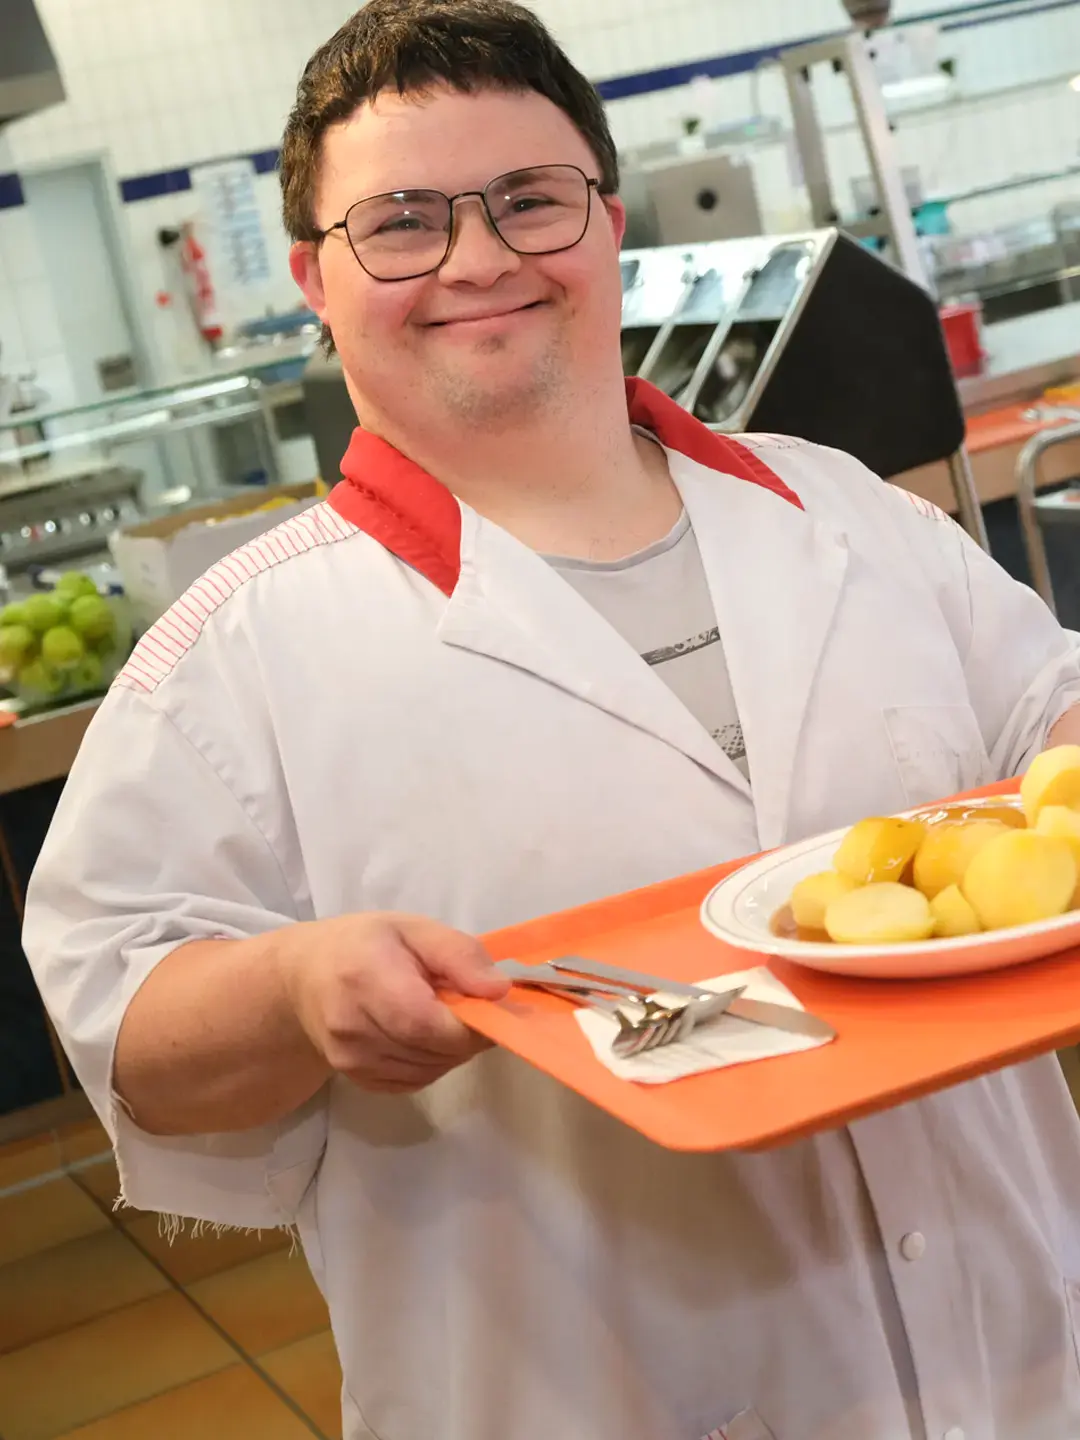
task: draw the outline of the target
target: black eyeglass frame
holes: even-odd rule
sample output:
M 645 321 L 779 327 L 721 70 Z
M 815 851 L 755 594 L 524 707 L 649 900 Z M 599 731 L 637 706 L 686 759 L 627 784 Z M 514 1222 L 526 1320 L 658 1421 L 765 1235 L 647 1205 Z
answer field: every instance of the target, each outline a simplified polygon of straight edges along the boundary
M 578 165 L 561 164 L 524 166 L 497 176 L 481 191 L 465 191 L 451 197 L 429 187 L 417 187 L 411 190 L 404 189 L 363 197 L 352 204 L 343 219 L 324 229 L 315 232 L 313 239 L 320 245 L 333 231 L 342 230 L 356 261 L 368 276 L 379 283 L 392 284 L 423 277 L 438 271 L 447 260 L 454 241 L 456 202 L 472 197 L 480 201 L 489 226 L 501 243 L 514 253 L 525 255 L 558 254 L 574 248 L 584 239 L 589 226 L 593 193 L 601 194 L 601 179 L 588 176 Z M 357 251 L 348 230 L 349 218 L 356 208 L 373 200 L 388 199 L 408 193 L 422 193 L 437 196 L 447 202 L 450 217 L 445 250 L 437 264 L 405 276 L 385 277 L 374 275 L 364 263 Z M 585 181 L 587 200 L 584 222 L 580 235 L 571 243 L 541 250 L 520 250 L 508 242 L 499 229 L 488 202 L 488 191 L 510 176 L 531 171 L 552 169 L 573 170 Z

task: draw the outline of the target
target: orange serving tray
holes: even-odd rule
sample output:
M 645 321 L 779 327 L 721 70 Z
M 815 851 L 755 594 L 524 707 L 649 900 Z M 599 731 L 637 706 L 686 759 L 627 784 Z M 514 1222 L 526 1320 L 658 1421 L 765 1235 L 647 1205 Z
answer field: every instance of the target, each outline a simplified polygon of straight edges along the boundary
M 1050 959 L 975 976 L 928 981 L 872 981 L 830 975 L 760 956 L 810 1010 L 836 1026 L 838 1039 L 819 1049 L 731 1067 L 653 1087 L 617 1079 L 596 1060 L 566 1001 L 518 987 L 501 1003 L 454 997 L 447 1001 L 466 1024 L 545 1072 L 664 1147 L 686 1151 L 761 1150 L 791 1142 L 1059 1048 L 1080 1037 L 1080 949 Z M 571 952 L 690 982 L 754 966 L 754 957 L 728 947 L 705 930 L 698 917 L 701 901 L 719 880 L 749 862 L 745 859 L 489 934 L 484 940 L 493 957 L 538 962 Z M 1015 793 L 1018 782 L 1010 781 L 971 793 L 979 795 Z

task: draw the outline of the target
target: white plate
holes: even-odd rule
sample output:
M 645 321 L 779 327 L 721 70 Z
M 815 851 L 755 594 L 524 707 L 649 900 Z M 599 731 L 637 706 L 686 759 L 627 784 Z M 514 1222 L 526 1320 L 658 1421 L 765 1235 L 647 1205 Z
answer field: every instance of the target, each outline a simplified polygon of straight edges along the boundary
M 945 977 L 990 970 L 1042 958 L 1080 945 L 1080 911 L 1050 920 L 975 936 L 895 945 L 853 946 L 779 938 L 771 929 L 772 918 L 788 901 L 796 882 L 830 867 L 837 848 L 847 828 L 768 854 L 721 881 L 702 903 L 701 920 L 707 930 L 737 950 L 779 956 L 814 969 L 853 976 L 887 979 Z M 996 797 L 981 803 L 1001 807 L 1004 797 Z M 920 807 L 919 814 L 932 807 Z

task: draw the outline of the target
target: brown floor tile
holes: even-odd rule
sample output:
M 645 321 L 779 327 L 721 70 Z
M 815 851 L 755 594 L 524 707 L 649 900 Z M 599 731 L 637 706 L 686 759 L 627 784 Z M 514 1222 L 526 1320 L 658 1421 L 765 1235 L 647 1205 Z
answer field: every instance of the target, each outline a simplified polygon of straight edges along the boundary
M 30 1344 L 170 1288 L 167 1278 L 118 1230 L 108 1229 L 75 1239 L 0 1267 L 0 1354 Z
M 111 1155 L 102 1160 L 79 1168 L 73 1173 L 73 1177 L 80 1186 L 87 1190 L 110 1211 L 119 1195 L 120 1185 L 115 1159 Z M 125 1213 L 132 1218 L 144 1212 L 132 1210 L 117 1212 L 116 1219 L 122 1222 Z
M 45 1440 L 236 1363 L 236 1352 L 203 1320 L 184 1297 L 171 1291 L 0 1357 L 0 1432 L 6 1440 Z
M 342 1379 L 340 1367 L 331 1332 L 326 1330 L 259 1358 L 259 1364 L 314 1422 L 329 1440 L 341 1440 L 342 1431 L 341 1400 Z
M 90 1119 L 59 1127 L 56 1134 L 65 1164 L 69 1164 L 92 1157 L 111 1155 L 112 1145 L 108 1135 L 104 1128 L 96 1118 Z
M 251 1370 L 237 1365 L 67 1433 L 61 1440 L 190 1440 L 197 1436 L 199 1440 L 311 1440 L 312 1432 Z
M 38 1186 L 0 1197 L 0 1266 L 80 1236 L 109 1228 L 109 1222 L 92 1200 L 69 1177 L 62 1177 Z
M 49 1134 L 9 1143 L 0 1148 L 0 1191 L 37 1177 L 61 1169 L 61 1162 L 59 1149 L 53 1134 Z
M 188 1285 L 232 1268 L 245 1262 L 292 1247 L 291 1237 L 285 1231 L 273 1230 L 258 1232 L 225 1230 L 220 1235 L 211 1230 L 193 1237 L 190 1225 L 171 1242 L 161 1231 L 160 1218 L 155 1214 L 131 1211 L 126 1219 L 123 1212 L 117 1213 L 126 1230 L 180 1285 Z
M 327 1308 L 301 1255 L 280 1250 L 189 1286 L 189 1293 L 239 1345 L 252 1355 L 259 1355 L 326 1328 L 329 1322 Z

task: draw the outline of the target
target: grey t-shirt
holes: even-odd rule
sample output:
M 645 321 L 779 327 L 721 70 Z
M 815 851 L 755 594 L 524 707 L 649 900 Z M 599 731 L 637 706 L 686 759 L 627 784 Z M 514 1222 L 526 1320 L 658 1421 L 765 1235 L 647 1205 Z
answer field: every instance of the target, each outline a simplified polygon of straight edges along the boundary
M 643 550 L 615 562 L 600 562 L 546 555 L 548 563 L 633 646 L 702 724 L 744 775 L 749 778 L 746 750 L 715 613 L 699 551 L 686 511 L 668 536 Z

